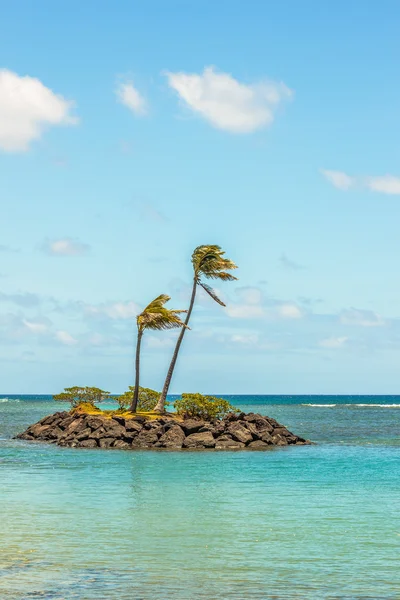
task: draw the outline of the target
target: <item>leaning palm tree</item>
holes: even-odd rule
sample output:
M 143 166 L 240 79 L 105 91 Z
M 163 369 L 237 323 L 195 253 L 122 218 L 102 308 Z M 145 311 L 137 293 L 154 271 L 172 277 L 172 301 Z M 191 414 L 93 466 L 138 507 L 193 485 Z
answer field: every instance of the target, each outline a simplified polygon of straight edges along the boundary
M 230 281 L 238 279 L 226 271 L 236 269 L 237 265 L 232 261 L 224 257 L 225 252 L 217 245 L 201 245 L 195 249 L 192 255 L 192 263 L 194 271 L 194 275 L 192 293 L 189 307 L 185 321 L 185 327 L 181 329 L 167 375 L 163 389 L 158 402 L 154 410 L 161 413 L 165 411 L 165 403 L 179 351 L 193 308 L 196 296 L 198 286 L 201 286 L 211 297 L 215 301 L 222 306 L 226 306 L 218 297 L 212 288 L 201 280 L 202 276 L 209 279 L 218 279 L 224 281 Z
M 136 351 L 135 371 L 135 384 L 133 400 L 129 410 L 136 413 L 138 403 L 139 391 L 140 363 L 140 353 L 142 336 L 145 330 L 166 330 L 180 327 L 185 328 L 186 326 L 179 317 L 179 314 L 188 312 L 185 310 L 174 310 L 165 308 L 164 304 L 171 299 L 168 295 L 162 294 L 152 301 L 137 317 L 137 325 L 138 331 Z

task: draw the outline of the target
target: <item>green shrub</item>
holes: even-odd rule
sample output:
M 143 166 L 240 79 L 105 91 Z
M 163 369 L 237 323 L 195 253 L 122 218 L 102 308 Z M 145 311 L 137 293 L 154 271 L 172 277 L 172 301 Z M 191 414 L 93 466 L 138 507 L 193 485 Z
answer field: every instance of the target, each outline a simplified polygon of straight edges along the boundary
M 140 412 L 150 412 L 153 410 L 157 403 L 160 393 L 154 390 L 147 388 L 139 387 L 139 395 L 137 411 Z M 132 402 L 135 388 L 134 386 L 129 386 L 129 390 L 120 396 L 115 399 L 119 403 L 120 410 L 127 410 L 130 406 Z
M 68 402 L 72 404 L 70 405 L 74 408 L 82 404 L 87 404 L 92 406 L 105 400 L 110 398 L 110 393 L 95 387 L 82 387 L 76 386 L 69 388 L 65 388 L 63 392 L 53 396 L 54 401 Z
M 205 396 L 198 393 L 183 393 L 180 400 L 175 400 L 174 407 L 178 415 L 189 417 L 195 417 L 204 419 L 209 421 L 215 419 L 222 419 L 230 412 L 240 412 L 226 400 L 211 396 Z

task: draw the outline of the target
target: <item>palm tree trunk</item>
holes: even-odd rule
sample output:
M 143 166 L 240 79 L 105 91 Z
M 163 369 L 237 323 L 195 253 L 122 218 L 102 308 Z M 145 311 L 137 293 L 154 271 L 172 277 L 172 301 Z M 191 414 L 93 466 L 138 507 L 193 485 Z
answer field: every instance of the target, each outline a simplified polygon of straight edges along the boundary
M 141 342 L 143 331 L 139 329 L 138 331 L 136 351 L 135 368 L 135 384 L 134 395 L 132 403 L 129 410 L 132 412 L 136 412 L 138 403 L 139 395 L 139 388 L 140 366 L 140 354 Z
M 164 413 L 166 400 L 173 373 L 177 359 L 181 344 L 187 327 L 182 327 L 177 341 L 172 359 L 169 368 L 164 385 L 163 389 L 157 404 L 154 409 L 154 412 Z M 195 276 L 194 280 L 190 304 L 186 317 L 185 322 L 185 326 L 187 326 L 191 315 L 195 300 L 197 288 L 197 279 Z

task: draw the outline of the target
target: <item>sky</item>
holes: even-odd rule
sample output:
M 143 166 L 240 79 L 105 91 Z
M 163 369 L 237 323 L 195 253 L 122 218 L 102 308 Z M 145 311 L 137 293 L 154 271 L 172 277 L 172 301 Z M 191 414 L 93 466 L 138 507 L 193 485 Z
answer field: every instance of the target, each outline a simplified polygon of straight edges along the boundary
M 171 393 L 194 392 L 224 394 L 397 394 L 400 389 L 400 235 L 400 78 L 400 4 L 393 0 L 338 0 L 332 4 L 314 1 L 198 0 L 95 1 L 2 0 L 0 28 L 0 369 L 1 393 L 56 393 L 71 385 L 94 385 L 118 394 L 132 385 L 137 314 L 160 293 L 171 295 L 170 308 L 187 309 L 192 281 L 191 252 L 200 244 L 219 244 L 238 265 L 237 282 L 216 283 L 226 309 L 200 291 L 170 389 Z M 143 339 L 142 385 L 161 389 L 178 333 L 147 333 Z

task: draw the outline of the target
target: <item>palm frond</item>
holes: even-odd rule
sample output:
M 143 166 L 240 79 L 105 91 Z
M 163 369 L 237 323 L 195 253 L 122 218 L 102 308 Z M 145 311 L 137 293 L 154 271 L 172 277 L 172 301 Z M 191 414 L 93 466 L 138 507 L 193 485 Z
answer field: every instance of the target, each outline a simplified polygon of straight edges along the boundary
M 226 306 L 223 301 L 219 299 L 214 290 L 208 285 L 200 281 L 199 280 L 199 284 L 210 296 L 210 297 L 220 305 L 225 307 Z
M 237 269 L 237 265 L 231 260 L 224 257 L 225 252 L 217 245 L 204 245 L 196 248 L 192 255 L 192 262 L 196 277 L 200 278 L 201 275 L 213 279 L 218 279 L 230 281 L 238 279 L 226 271 L 230 270 Z
M 165 330 L 182 327 L 186 327 L 185 323 L 180 319 L 179 314 L 186 313 L 186 310 L 181 310 L 167 309 L 163 305 L 171 299 L 168 295 L 162 294 L 155 299 L 144 309 L 142 313 L 137 316 L 137 325 L 140 330 L 148 329 L 155 330 Z

